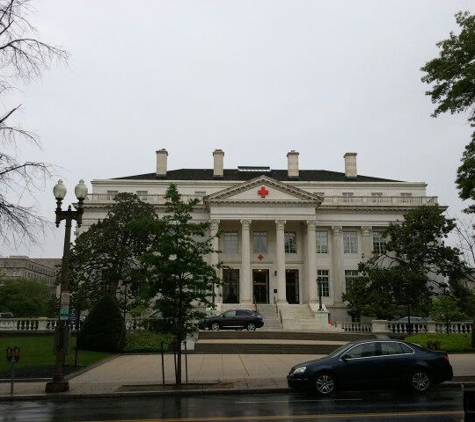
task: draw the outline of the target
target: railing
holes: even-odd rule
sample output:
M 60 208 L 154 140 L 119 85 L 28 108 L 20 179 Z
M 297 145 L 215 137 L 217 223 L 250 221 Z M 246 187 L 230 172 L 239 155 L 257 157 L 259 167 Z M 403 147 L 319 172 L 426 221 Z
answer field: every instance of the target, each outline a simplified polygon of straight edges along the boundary
M 473 328 L 473 322 L 469 321 L 444 323 L 431 321 L 419 322 L 411 322 L 410 326 L 407 322 L 380 320 L 374 320 L 370 323 L 362 323 L 340 322 L 336 325 L 347 332 L 369 332 L 381 334 L 385 334 L 432 333 L 471 333 Z
M 370 323 L 360 323 L 348 322 L 344 322 L 342 323 L 338 323 L 337 326 L 348 332 L 372 332 L 372 324 Z
M 325 196 L 322 205 L 333 205 L 333 204 L 350 206 L 361 205 L 383 206 L 390 205 L 404 206 L 413 205 L 433 205 L 438 203 L 438 197 L 414 196 L 407 197 L 397 196 L 382 196 L 378 197 L 368 196 Z
M 396 206 L 421 205 L 433 205 L 438 203 L 438 198 L 430 196 L 411 196 L 407 197 L 399 196 L 381 196 L 377 197 L 371 196 L 324 196 L 322 206 L 331 205 L 356 206 L 360 205 L 385 206 L 389 205 Z M 88 194 L 85 203 L 110 203 L 114 201 L 116 194 L 96 194 Z M 162 205 L 166 202 L 164 195 L 139 195 L 140 200 L 151 204 Z M 183 199 L 203 199 L 203 195 L 183 195 Z
M 58 320 L 54 318 L 38 317 L 40 318 L 0 318 L 0 331 L 6 331 L 39 332 L 53 332 L 58 324 Z M 127 331 L 134 331 L 146 329 L 149 319 L 141 318 L 136 318 L 132 319 L 127 319 L 125 323 Z M 74 321 L 69 323 L 71 331 L 75 332 L 80 328 L 81 322 L 77 325 Z
M 85 203 L 111 203 L 115 201 L 116 194 L 99 194 L 88 194 Z M 139 199 L 145 202 L 152 204 L 158 205 L 162 205 L 166 203 L 165 195 L 138 195 Z M 184 200 L 193 199 L 198 199 L 202 202 L 203 195 L 186 195 L 182 195 Z

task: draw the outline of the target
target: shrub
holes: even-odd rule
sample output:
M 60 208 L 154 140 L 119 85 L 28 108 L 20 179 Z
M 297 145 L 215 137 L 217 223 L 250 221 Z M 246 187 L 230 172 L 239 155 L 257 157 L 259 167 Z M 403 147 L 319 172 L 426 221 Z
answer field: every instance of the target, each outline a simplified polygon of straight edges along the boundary
M 136 332 L 131 332 L 127 333 L 126 338 L 126 344 L 123 350 L 126 353 L 153 352 L 158 353 L 162 351 L 162 343 L 164 351 L 168 350 L 169 346 L 173 339 L 172 335 L 166 334 L 153 333 L 149 331 L 138 331 Z
M 109 295 L 105 295 L 97 303 L 87 317 L 82 326 L 79 333 L 79 349 L 86 350 L 116 353 L 121 351 L 125 344 L 125 325 L 116 299 Z
M 443 350 L 449 352 L 456 352 L 471 351 L 471 347 L 470 334 L 418 334 L 405 337 L 405 342 L 414 343 L 428 349 L 438 347 L 438 350 Z

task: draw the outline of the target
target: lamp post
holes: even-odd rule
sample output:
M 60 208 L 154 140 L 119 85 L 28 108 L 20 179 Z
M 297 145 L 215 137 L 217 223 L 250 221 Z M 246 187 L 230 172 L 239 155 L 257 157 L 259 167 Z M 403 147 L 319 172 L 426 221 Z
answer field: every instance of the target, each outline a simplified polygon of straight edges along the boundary
M 71 205 L 69 205 L 67 210 L 62 210 L 62 202 L 67 192 L 66 188 L 61 179 L 54 187 L 53 192 L 57 202 L 57 206 L 55 211 L 56 217 L 55 223 L 58 228 L 61 221 L 65 219 L 65 233 L 61 274 L 60 314 L 55 333 L 55 349 L 56 359 L 53 379 L 47 383 L 45 391 L 48 393 L 64 392 L 69 390 L 69 383 L 64 377 L 63 367 L 67 344 L 66 337 L 68 335 L 69 309 L 70 296 L 68 284 L 69 263 L 70 257 L 71 225 L 73 220 L 77 221 L 77 226 L 80 227 L 82 222 L 83 206 L 84 201 L 87 195 L 87 188 L 82 179 L 75 188 L 75 194 L 78 200 L 78 205 L 76 210 L 72 210 Z

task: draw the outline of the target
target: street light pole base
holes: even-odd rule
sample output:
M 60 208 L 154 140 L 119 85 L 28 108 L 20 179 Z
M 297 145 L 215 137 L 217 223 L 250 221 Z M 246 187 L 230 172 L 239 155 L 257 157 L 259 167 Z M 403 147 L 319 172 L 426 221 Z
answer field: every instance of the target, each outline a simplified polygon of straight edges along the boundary
M 65 392 L 69 391 L 69 381 L 66 380 L 58 381 L 53 380 L 46 383 L 45 393 L 56 393 Z

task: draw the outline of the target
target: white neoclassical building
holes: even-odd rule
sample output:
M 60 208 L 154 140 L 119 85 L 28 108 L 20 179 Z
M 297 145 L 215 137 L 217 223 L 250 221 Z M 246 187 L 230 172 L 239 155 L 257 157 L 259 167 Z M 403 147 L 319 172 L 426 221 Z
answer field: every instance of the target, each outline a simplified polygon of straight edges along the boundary
M 357 175 L 356 153 L 345 153 L 344 158 L 344 172 L 299 169 L 298 161 L 299 153 L 291 150 L 287 155 L 287 169 L 276 170 L 266 167 L 240 167 L 233 169 L 224 169 L 224 152 L 218 149 L 213 152 L 213 167 L 208 169 L 189 169 L 167 170 L 168 151 L 162 149 L 156 152 L 157 163 L 155 172 L 139 175 L 92 181 L 92 191 L 85 202 L 82 231 L 106 215 L 106 209 L 118 192 L 133 192 L 143 200 L 155 205 L 159 215 L 163 213 L 164 195 L 170 183 L 175 183 L 184 198 L 200 198 L 200 205 L 196 208 L 194 218 L 200 221 L 210 221 L 212 233 L 220 232 L 220 237 L 215 239 L 215 249 L 221 251 L 209 257 L 212 264 L 221 261 L 228 267 L 222 272 L 223 284 L 215 298 L 219 308 L 255 304 L 274 304 L 287 310 L 294 305 L 306 306 L 315 311 L 318 305 L 317 279 L 321 280 L 323 303 L 333 321 L 349 321 L 349 317 L 341 297 L 347 282 L 357 274 L 358 262 L 385 247 L 385 241 L 381 234 L 391 221 L 401 220 L 405 211 L 423 204 L 437 204 L 437 197 L 426 197 L 426 184 L 421 182 L 407 182 Z

